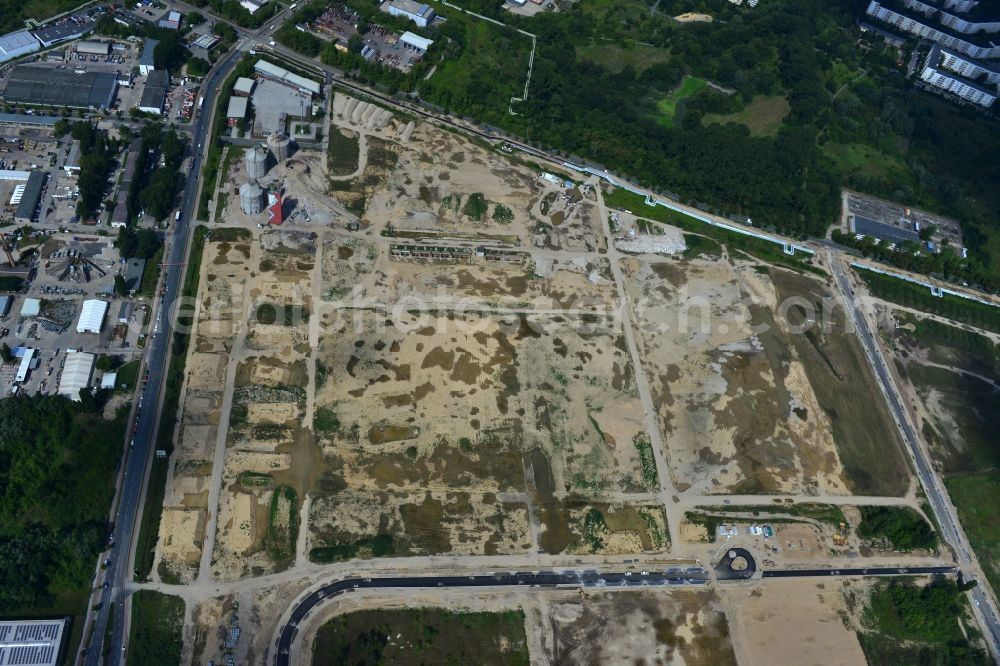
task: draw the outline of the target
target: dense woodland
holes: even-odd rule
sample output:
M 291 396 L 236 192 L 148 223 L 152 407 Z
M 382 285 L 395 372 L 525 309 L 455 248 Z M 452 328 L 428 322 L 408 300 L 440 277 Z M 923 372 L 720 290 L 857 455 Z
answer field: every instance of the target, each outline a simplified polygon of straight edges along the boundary
M 106 541 L 114 471 L 121 452 L 124 418 L 108 421 L 98 416 L 105 396 L 86 393 L 84 401 L 74 402 L 60 396 L 38 396 L 0 400 L 0 581 L 0 613 L 48 607 L 56 595 L 86 591 L 92 580 L 95 557 Z
M 1000 134 L 997 121 L 913 88 L 905 76 L 910 43 L 902 53 L 858 31 L 854 20 L 864 7 L 853 0 L 770 1 L 753 8 L 737 7 L 724 0 L 596 0 L 560 5 L 560 10 L 522 19 L 503 10 L 501 0 L 459 0 L 457 4 L 538 35 L 529 99 L 514 105 L 515 116 L 508 112 L 510 98 L 523 85 L 528 39 L 445 8 L 438 9 L 449 20 L 441 26 L 414 30 L 436 40 L 422 65 L 439 64 L 429 80 L 367 63 L 289 25 L 278 37 L 291 47 L 351 71 L 358 79 L 382 84 L 388 91 L 414 91 L 425 101 L 525 137 L 539 145 L 592 161 L 655 188 L 722 213 L 747 215 L 758 225 L 802 236 L 822 235 L 839 213 L 839 192 L 845 186 L 954 216 L 963 222 L 975 262 L 947 268 L 958 277 L 1000 272 Z M 737 114 L 755 99 L 785 98 L 790 108 L 773 132 L 753 132 L 745 123 L 718 121 L 718 115 Z M 715 84 L 685 101 L 673 122 L 664 122 L 656 105 L 687 76 L 698 76 Z M 669 17 L 688 11 L 704 11 L 716 17 L 713 23 L 678 23 Z M 298 20 L 309 20 L 326 2 L 306 6 Z M 389 25 L 392 17 L 371 15 L 363 11 L 363 19 Z

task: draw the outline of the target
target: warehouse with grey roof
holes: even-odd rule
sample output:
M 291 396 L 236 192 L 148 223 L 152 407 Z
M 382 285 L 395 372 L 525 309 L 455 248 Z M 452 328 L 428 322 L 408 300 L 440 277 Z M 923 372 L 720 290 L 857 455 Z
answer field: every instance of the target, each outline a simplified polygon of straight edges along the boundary
M 11 72 L 3 95 L 7 102 L 40 105 L 63 106 L 77 108 L 108 108 L 112 106 L 117 87 L 117 75 L 112 72 L 76 72 L 68 70 L 35 66 L 18 65 Z
M 39 171 L 34 171 L 30 173 L 16 210 L 15 215 L 15 222 L 23 224 L 31 223 L 35 218 L 41 197 L 42 190 L 47 179 L 47 174 Z
M 140 111 L 157 114 L 161 113 L 163 109 L 166 97 L 166 91 L 169 79 L 168 71 L 164 70 L 151 70 L 148 75 L 138 107 Z

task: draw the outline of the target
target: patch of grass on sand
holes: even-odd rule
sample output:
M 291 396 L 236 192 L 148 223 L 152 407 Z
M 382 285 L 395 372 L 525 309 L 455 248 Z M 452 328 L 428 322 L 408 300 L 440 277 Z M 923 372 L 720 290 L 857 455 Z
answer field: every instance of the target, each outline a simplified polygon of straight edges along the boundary
M 132 611 L 128 643 L 127 665 L 132 666 L 166 666 L 180 663 L 182 643 L 181 636 L 185 606 L 182 598 L 149 590 L 138 590 L 131 599 Z
M 706 114 L 702 121 L 705 125 L 716 123 L 724 124 L 731 123 L 741 124 L 747 127 L 753 136 L 772 136 L 776 135 L 790 109 L 787 97 L 780 95 L 768 96 L 758 95 L 753 98 L 742 110 L 727 114 Z
M 393 664 L 397 666 L 415 666 L 419 664 L 476 664 L 480 666 L 527 666 L 529 662 L 523 611 L 517 610 L 498 612 L 455 612 L 434 608 L 419 608 L 400 610 L 379 609 L 358 611 L 337 617 L 320 628 L 312 645 L 314 666 L 331 666 L 335 664 Z

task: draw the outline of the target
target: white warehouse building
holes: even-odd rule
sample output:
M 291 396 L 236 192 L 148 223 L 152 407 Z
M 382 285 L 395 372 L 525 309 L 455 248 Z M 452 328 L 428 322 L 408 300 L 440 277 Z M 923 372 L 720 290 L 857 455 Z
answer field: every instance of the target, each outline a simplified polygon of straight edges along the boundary
M 88 387 L 91 379 L 95 360 L 95 354 L 71 350 L 67 350 L 63 369 L 59 384 L 58 393 L 72 400 L 79 401 L 80 390 Z
M 108 307 L 108 303 L 98 299 L 89 299 L 83 302 L 83 307 L 76 329 L 78 333 L 100 333 Z

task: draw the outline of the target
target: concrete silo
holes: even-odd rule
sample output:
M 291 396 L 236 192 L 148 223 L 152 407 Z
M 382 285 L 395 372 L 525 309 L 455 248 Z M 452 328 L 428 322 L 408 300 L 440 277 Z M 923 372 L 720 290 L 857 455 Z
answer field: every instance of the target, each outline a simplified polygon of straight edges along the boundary
M 259 146 L 254 146 L 246 151 L 245 156 L 245 165 L 248 177 L 254 180 L 262 178 L 266 175 L 267 171 L 268 151 Z
M 267 145 L 276 162 L 280 163 L 288 158 L 293 151 L 293 146 L 291 140 L 287 137 L 274 133 L 267 137 Z
M 240 206 L 242 211 L 249 215 L 255 215 L 261 213 L 264 207 L 264 190 L 255 182 L 246 182 L 239 189 Z

